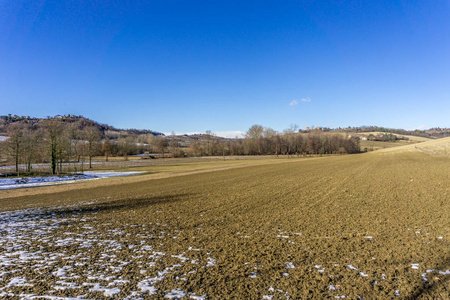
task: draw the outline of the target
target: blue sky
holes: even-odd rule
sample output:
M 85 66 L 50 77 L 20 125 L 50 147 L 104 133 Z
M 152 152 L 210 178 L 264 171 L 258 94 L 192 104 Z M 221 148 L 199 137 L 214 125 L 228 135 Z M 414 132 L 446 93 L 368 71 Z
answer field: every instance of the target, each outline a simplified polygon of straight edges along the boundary
M 76 114 L 121 128 L 139 128 L 166 132 L 245 131 L 254 123 L 281 131 L 290 125 L 339 127 L 369 125 L 403 128 L 450 127 L 450 1 L 92 1 L 6 1 L 0 2 L 0 114 L 12 114 L 42 117 L 60 114 Z

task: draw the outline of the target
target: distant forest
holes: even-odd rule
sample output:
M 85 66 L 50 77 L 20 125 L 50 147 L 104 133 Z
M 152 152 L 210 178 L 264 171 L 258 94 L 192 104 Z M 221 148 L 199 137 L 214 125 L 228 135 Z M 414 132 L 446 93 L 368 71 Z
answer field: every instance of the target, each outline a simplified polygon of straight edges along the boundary
M 167 136 L 157 131 L 130 129 L 124 130 L 90 120 L 82 116 L 71 115 L 42 118 L 35 118 L 9 115 L 0 117 L 0 156 L 5 163 L 12 162 L 16 167 L 16 173 L 20 164 L 25 164 L 27 172 L 31 172 L 33 163 L 50 163 L 52 174 L 60 173 L 64 162 L 78 162 L 85 159 L 91 167 L 92 156 L 105 156 L 105 161 L 111 156 L 120 156 L 126 159 L 132 155 L 140 155 L 144 158 L 155 158 L 197 156 L 261 155 L 303 155 L 348 154 L 360 152 L 360 139 L 349 134 L 349 132 L 361 133 L 374 131 L 433 137 L 449 136 L 449 130 L 436 129 L 432 132 L 424 132 L 388 129 L 379 127 L 366 127 L 337 129 L 317 128 L 310 130 L 300 130 L 295 126 L 281 132 L 258 125 L 253 125 L 247 132 L 244 138 L 237 138 L 233 139 L 218 137 L 209 131 L 203 134 L 177 136 L 173 135 Z

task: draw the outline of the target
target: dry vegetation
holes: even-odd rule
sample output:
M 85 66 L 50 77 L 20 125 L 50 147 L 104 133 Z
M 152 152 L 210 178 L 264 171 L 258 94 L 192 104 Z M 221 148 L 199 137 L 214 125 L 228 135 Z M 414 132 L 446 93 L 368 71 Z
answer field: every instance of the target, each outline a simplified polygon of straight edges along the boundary
M 362 154 L 306 159 L 287 159 L 277 162 L 233 168 L 231 163 L 222 170 L 171 177 L 152 179 L 146 175 L 133 178 L 103 180 L 104 184 L 79 183 L 76 190 L 65 191 L 59 186 L 47 194 L 14 196 L 0 200 L 2 215 L 0 226 L 0 294 L 4 296 L 47 295 L 96 299 L 112 296 L 129 299 L 175 297 L 203 299 L 247 298 L 252 299 L 272 298 L 317 299 L 346 296 L 352 299 L 424 298 L 447 299 L 449 294 L 450 262 L 449 244 L 450 180 L 450 162 L 447 157 L 427 154 L 412 145 Z
M 420 136 L 408 135 L 395 133 L 394 135 L 398 137 L 408 139 L 408 141 L 413 142 L 425 142 L 433 140 L 430 138 Z M 363 134 L 367 135 L 371 134 L 375 135 L 379 135 L 381 133 L 379 132 L 366 132 Z
M 363 150 L 372 151 L 389 148 L 402 146 L 409 145 L 412 143 L 410 142 L 402 141 L 392 142 L 372 141 L 362 140 L 360 143 L 362 151 Z
M 450 157 L 450 143 L 448 138 L 444 139 L 442 139 L 435 141 L 427 143 L 417 145 L 415 148 L 416 149 L 423 152 L 428 154 L 437 156 Z

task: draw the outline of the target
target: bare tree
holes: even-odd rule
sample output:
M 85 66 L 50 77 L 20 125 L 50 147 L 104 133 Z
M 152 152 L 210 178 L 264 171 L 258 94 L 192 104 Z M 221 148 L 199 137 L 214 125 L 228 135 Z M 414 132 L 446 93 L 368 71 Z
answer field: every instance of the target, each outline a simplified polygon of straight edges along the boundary
M 23 141 L 23 134 L 24 128 L 23 124 L 19 123 L 12 123 L 8 128 L 8 134 L 9 138 L 5 141 L 6 147 L 6 152 L 14 159 L 15 167 L 15 172 L 18 173 L 19 171 L 19 164 L 23 151 L 22 147 Z
M 128 160 L 128 155 L 135 154 L 137 150 L 136 141 L 136 137 L 134 136 L 128 136 L 124 138 L 123 137 L 119 138 L 117 144 L 119 153 L 123 155 L 125 160 Z
M 228 150 L 229 150 L 229 146 L 228 146 L 227 142 L 223 141 L 219 141 L 219 146 L 222 153 L 223 159 L 224 160 L 225 160 L 225 156 Z
M 164 158 L 164 152 L 166 148 L 168 143 L 167 142 L 166 138 L 163 136 L 159 136 L 158 138 L 158 142 L 157 146 L 158 150 L 162 153 L 162 157 Z
M 169 144 L 170 150 L 170 151 L 174 157 L 175 155 L 176 150 L 179 146 L 176 138 L 176 135 L 174 131 L 172 131 L 170 138 Z
M 32 163 L 37 157 L 39 152 L 39 147 L 42 140 L 43 134 L 41 129 L 34 125 L 30 125 L 25 128 L 23 135 L 23 142 L 24 156 L 26 167 L 27 172 L 31 172 L 32 168 Z
M 208 156 L 212 155 L 212 141 L 214 137 L 214 135 L 211 130 L 207 130 L 205 134 L 205 136 L 207 143 L 207 154 Z
M 102 152 L 103 152 L 105 156 L 105 160 L 108 161 L 108 157 L 111 152 L 111 144 L 108 137 L 107 136 L 103 142 L 102 147 Z
M 274 154 L 278 156 L 280 152 L 281 143 L 280 142 L 279 133 L 276 131 L 270 128 L 266 128 L 264 131 L 264 137 L 267 141 L 267 147 L 269 152 Z
M 69 124 L 65 126 L 65 131 L 66 135 L 69 140 L 70 144 L 69 143 L 70 146 L 68 150 L 68 154 L 69 158 L 74 157 L 78 163 L 80 160 L 80 144 L 82 137 L 82 133 L 80 129 L 81 124 L 79 123 L 81 122 L 75 122 Z
M 89 166 L 89 168 L 92 168 L 92 156 L 94 151 L 94 147 L 96 143 L 96 142 L 100 141 L 101 133 L 97 127 L 95 126 L 90 126 L 83 129 L 83 134 L 84 138 L 87 142 L 88 146 Z
M 157 148 L 157 139 L 155 135 L 151 134 L 147 134 L 146 136 L 145 143 L 146 143 L 148 148 L 146 149 L 150 152 L 148 153 L 152 153 L 156 150 L 153 149 Z
M 260 125 L 252 125 L 248 131 L 247 130 L 246 138 L 248 138 L 250 142 L 250 154 L 261 154 L 261 140 L 263 136 L 264 131 L 264 127 Z
M 190 142 L 189 151 L 190 155 L 195 157 L 202 156 L 203 154 L 203 148 L 201 144 L 198 140 L 196 140 L 191 143 Z
M 50 156 L 51 166 L 51 171 L 53 175 L 56 173 L 58 154 L 62 141 L 63 126 L 61 121 L 54 119 L 46 119 L 43 123 L 43 127 L 44 127 Z
M 290 123 L 289 130 L 290 131 L 293 133 L 297 132 L 299 128 L 299 125 L 295 124 L 292 123 L 291 125 Z

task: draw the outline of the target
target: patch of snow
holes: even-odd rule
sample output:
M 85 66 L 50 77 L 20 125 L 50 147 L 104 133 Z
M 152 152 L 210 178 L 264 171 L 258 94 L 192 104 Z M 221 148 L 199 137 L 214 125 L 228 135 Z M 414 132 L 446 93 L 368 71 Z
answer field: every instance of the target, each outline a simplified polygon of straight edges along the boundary
M 352 270 L 359 270 L 357 268 L 352 265 L 347 265 L 347 269 L 348 268 Z
M 58 268 L 58 270 L 54 272 L 51 273 L 55 276 L 62 277 L 66 275 L 66 272 L 74 268 L 70 266 L 65 266 L 61 268 Z
M 60 184 L 73 183 L 77 181 L 94 180 L 104 178 L 115 177 L 130 176 L 140 174 L 145 172 L 139 172 L 135 171 L 129 172 L 121 172 L 109 171 L 101 172 L 91 171 L 87 171 L 82 174 L 78 174 L 61 176 L 32 177 L 6 178 L 0 178 L 0 190 L 22 188 L 53 185 Z
M 180 259 L 183 263 L 184 262 L 190 259 L 188 258 L 183 256 L 183 254 L 179 254 L 181 255 L 171 255 L 172 257 Z
M 202 251 L 202 249 L 198 249 L 191 247 L 189 247 L 188 250 L 193 251 Z
M 206 295 L 201 296 L 195 295 L 190 295 L 190 299 L 199 300 L 206 300 Z
M 314 267 L 319 270 L 317 271 L 321 274 L 323 274 L 325 269 L 324 267 L 323 269 L 321 265 L 315 265 Z
M 88 291 L 92 291 L 103 292 L 104 295 L 108 297 L 111 297 L 119 293 L 120 293 L 121 290 L 118 288 L 109 288 L 101 286 L 100 283 L 98 283 L 94 285 L 95 286 Z
M 286 269 L 291 269 L 295 268 L 295 265 L 291 262 L 287 263 L 286 264 Z
M 165 278 L 160 278 L 156 277 L 154 278 L 150 278 L 142 281 L 137 284 L 137 287 L 144 293 L 148 292 L 150 295 L 155 294 L 157 290 L 154 286 L 155 283 Z
M 186 296 L 186 293 L 184 291 L 176 289 L 174 289 L 170 292 L 168 293 L 163 297 L 171 299 L 176 299 L 181 298 Z
M 42 299 L 61 300 L 84 300 L 83 298 L 87 295 L 82 295 L 75 297 L 64 297 L 45 295 L 41 296 L 33 295 L 25 295 L 21 294 L 20 296 L 23 300 Z M 10 294 L 10 296 L 13 296 L 13 294 Z M 1 293 L 0 296 L 3 296 Z
M 216 260 L 209 257 L 206 259 L 208 259 L 208 263 L 205 265 L 208 267 L 214 266 L 217 262 Z
M 17 287 L 31 286 L 29 287 L 33 286 L 33 284 L 29 284 L 26 278 L 24 277 L 13 277 L 5 288 L 19 286 Z

